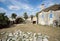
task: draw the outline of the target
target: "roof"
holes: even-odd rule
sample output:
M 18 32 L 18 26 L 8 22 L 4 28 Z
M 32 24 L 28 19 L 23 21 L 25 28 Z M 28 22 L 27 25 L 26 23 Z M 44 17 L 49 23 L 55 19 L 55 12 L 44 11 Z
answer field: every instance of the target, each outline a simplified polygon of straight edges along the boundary
M 49 7 L 44 9 L 37 13 L 43 12 L 41 11 L 48 12 L 50 10 L 57 11 L 55 10 L 60 10 L 60 4 L 57 4 L 53 5 Z

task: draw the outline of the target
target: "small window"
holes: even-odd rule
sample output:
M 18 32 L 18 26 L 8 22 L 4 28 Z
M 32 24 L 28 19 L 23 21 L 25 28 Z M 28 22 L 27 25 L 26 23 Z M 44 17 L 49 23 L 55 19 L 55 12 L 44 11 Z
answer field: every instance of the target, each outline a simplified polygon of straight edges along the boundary
M 53 14 L 50 14 L 50 18 L 53 18 Z
M 44 15 L 42 15 L 42 18 L 44 18 Z
M 50 10 L 50 13 L 49 18 L 53 18 L 52 10 Z

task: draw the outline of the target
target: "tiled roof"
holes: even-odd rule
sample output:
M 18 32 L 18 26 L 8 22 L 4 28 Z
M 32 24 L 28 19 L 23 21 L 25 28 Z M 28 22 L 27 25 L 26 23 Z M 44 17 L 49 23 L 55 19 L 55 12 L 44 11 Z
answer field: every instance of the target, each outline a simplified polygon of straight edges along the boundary
M 55 10 L 60 10 L 60 4 L 57 5 L 58 4 L 53 5 L 49 7 L 44 9 L 37 13 L 43 12 L 41 11 L 48 12 L 50 10 L 57 11 Z

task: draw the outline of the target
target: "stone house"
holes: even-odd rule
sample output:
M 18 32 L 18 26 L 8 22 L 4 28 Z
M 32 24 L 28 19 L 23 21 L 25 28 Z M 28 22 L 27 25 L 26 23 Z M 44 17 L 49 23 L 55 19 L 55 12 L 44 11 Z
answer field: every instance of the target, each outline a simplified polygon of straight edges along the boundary
M 49 25 L 53 24 L 54 19 L 55 20 L 59 20 L 60 18 L 60 4 L 57 4 L 53 5 L 47 8 L 44 8 L 44 5 L 42 5 L 43 9 L 39 12 L 38 13 L 38 24 L 45 25 Z

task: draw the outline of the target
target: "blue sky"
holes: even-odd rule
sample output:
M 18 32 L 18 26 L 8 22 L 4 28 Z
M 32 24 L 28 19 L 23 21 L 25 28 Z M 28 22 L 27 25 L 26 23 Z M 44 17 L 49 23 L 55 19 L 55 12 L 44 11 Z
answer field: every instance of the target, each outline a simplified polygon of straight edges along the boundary
M 23 16 L 24 12 L 27 12 L 28 15 L 34 15 L 38 12 L 41 11 L 41 7 L 40 9 L 41 4 L 45 4 L 44 5 L 46 8 L 52 5 L 56 4 L 60 4 L 60 0 L 0 0 L 0 12 L 6 12 L 6 15 L 10 16 L 12 13 L 15 13 L 19 16 Z

